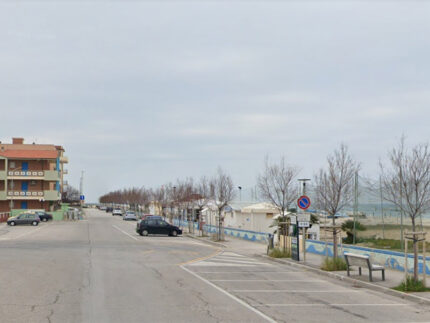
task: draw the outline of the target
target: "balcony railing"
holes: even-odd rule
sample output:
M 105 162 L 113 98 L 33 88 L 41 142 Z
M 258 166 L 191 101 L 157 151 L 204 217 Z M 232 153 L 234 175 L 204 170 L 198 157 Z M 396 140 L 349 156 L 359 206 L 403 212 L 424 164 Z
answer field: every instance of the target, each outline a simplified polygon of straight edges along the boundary
M 44 177 L 45 174 L 44 171 L 8 171 L 8 176 L 25 176 L 40 177 Z
M 20 170 L 16 171 L 9 171 L 11 170 L 7 171 L 8 178 L 23 179 L 32 179 L 30 178 L 37 179 L 51 181 L 56 181 L 60 179 L 60 175 L 59 175 L 58 171 L 53 170 L 39 171 L 24 171 Z
M 58 191 L 54 190 L 46 190 L 42 191 L 8 191 L 7 194 L 7 198 L 10 199 L 42 199 L 48 201 L 55 201 L 60 199 L 60 194 Z
M 8 196 L 12 197 L 42 197 L 44 196 L 44 192 L 42 191 L 8 191 Z

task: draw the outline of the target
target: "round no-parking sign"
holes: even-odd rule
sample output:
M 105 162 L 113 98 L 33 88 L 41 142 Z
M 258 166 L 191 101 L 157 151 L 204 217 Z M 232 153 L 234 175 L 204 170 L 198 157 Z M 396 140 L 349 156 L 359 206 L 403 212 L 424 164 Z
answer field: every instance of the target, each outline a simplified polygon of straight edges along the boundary
M 305 210 L 309 208 L 311 204 L 310 198 L 309 197 L 304 195 L 305 196 L 302 196 L 298 199 L 297 204 L 299 208 Z

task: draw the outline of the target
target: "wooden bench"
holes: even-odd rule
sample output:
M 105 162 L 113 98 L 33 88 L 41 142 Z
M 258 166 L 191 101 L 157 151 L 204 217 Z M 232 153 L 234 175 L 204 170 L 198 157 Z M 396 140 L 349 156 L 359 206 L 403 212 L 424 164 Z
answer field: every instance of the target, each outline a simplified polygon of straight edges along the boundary
M 358 266 L 359 268 L 359 275 L 363 274 L 361 268 L 363 267 L 367 267 L 369 271 L 369 280 L 373 282 L 372 276 L 372 272 L 375 271 L 381 271 L 382 273 L 382 280 L 385 280 L 385 269 L 383 266 L 372 264 L 370 261 L 370 257 L 368 256 L 349 253 L 344 253 L 345 260 L 347 265 L 347 275 L 350 276 L 350 267 L 353 266 Z

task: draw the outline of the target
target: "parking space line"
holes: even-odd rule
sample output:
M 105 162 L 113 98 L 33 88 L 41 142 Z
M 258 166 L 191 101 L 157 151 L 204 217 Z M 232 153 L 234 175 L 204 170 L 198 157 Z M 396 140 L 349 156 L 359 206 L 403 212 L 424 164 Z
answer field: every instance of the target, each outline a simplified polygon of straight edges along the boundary
M 178 264 L 179 266 L 188 265 L 193 265 L 193 263 L 206 260 L 207 259 L 214 257 L 218 254 L 222 252 L 222 251 L 220 248 L 213 253 L 208 256 L 201 257 L 188 261 Z
M 325 291 L 317 290 L 231 290 L 231 292 L 244 293 L 358 293 L 363 291 L 355 290 L 323 290 Z
M 25 232 L 15 237 L 7 238 L 8 237 L 0 238 L 0 242 L 1 241 L 13 240 L 18 239 L 27 235 L 33 234 L 34 233 L 42 229 L 51 225 L 51 222 L 50 224 L 46 224 L 35 229 L 34 230 Z
M 363 304 L 349 303 L 332 303 L 328 304 L 322 303 L 296 303 L 292 304 L 257 304 L 252 306 L 259 307 L 300 307 L 331 306 L 342 306 L 367 307 L 388 306 L 388 307 L 393 306 L 413 306 L 409 304 L 399 303 L 367 303 Z
M 240 299 L 233 295 L 216 285 L 212 283 L 206 279 L 198 275 L 184 266 L 181 265 L 180 267 L 192 275 L 206 283 L 237 302 L 255 313 L 267 321 L 272 323 L 276 323 L 276 321 L 271 318 L 252 306 Z
M 308 280 L 287 279 L 276 280 L 266 279 L 237 279 L 239 280 L 231 279 L 227 279 L 225 280 L 211 280 L 209 281 L 216 282 L 302 282 L 300 283 L 307 282 L 327 282 L 323 280 L 312 280 L 306 279 Z
M 126 235 L 137 241 L 138 240 L 137 238 L 122 230 L 122 229 L 115 225 L 112 225 L 112 227 L 113 227 L 121 232 Z
M 249 273 L 253 274 L 258 273 L 298 273 L 303 274 L 302 272 L 294 271 L 230 271 L 232 272 L 224 271 L 200 271 L 197 273 L 210 274 L 240 274 Z

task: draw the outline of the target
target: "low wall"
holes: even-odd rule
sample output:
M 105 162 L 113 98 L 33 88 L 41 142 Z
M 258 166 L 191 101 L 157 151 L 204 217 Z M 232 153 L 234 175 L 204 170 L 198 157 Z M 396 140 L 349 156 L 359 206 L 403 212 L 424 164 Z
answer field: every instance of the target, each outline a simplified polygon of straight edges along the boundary
M 224 227 L 223 230 L 225 236 L 231 236 L 237 238 L 243 239 L 249 241 L 258 242 L 268 244 L 268 233 L 265 233 L 253 231 L 234 228 Z M 218 231 L 218 227 L 213 225 L 209 225 L 205 224 L 203 228 L 205 232 L 210 233 L 215 233 Z M 182 221 L 175 219 L 173 221 L 174 225 L 185 227 L 188 227 L 188 221 Z M 198 231 L 198 223 L 194 223 L 194 228 Z
M 373 263 L 382 265 L 387 268 L 403 271 L 405 270 L 405 254 L 401 252 L 377 249 L 348 245 L 338 245 L 339 254 L 342 254 L 346 252 L 369 256 L 370 256 Z M 311 240 L 306 240 L 306 251 L 311 253 L 328 256 L 333 256 L 333 243 L 326 243 L 321 241 Z M 407 265 L 408 272 L 413 272 L 413 254 L 408 254 L 408 267 Z M 419 264 L 418 269 L 419 273 L 423 274 L 423 257 L 419 255 Z M 426 257 L 426 274 L 430 274 L 430 257 Z
M 339 254 L 343 255 L 344 252 L 348 252 L 363 255 L 370 256 L 373 262 L 395 270 L 401 271 L 405 271 L 405 257 L 404 253 L 400 252 L 363 247 L 348 245 L 338 245 Z M 262 243 L 268 243 L 268 235 L 267 233 L 224 227 L 224 233 L 225 235 L 250 241 Z M 333 256 L 333 243 L 327 243 L 315 240 L 306 240 L 306 252 L 330 257 Z M 209 225 L 204 225 L 204 231 L 210 233 L 217 233 L 217 226 Z M 413 272 L 413 254 L 408 254 L 408 272 Z M 178 226 L 188 227 L 188 221 L 181 221 L 174 219 L 174 224 Z M 423 257 L 419 255 L 419 265 L 418 269 L 419 273 L 423 274 Z M 430 257 L 426 257 L 426 274 L 430 274 Z M 194 222 L 194 228 L 198 231 L 198 224 Z
M 54 221 L 60 221 L 64 219 L 64 215 L 65 211 L 67 211 L 69 207 L 68 204 L 63 204 L 59 210 L 55 211 L 51 211 L 45 212 L 52 215 Z M 30 209 L 12 209 L 10 214 L 11 218 L 12 216 L 16 216 L 22 213 L 29 212 L 39 211 L 38 210 Z M 40 211 L 41 211 L 45 211 L 42 209 L 41 208 Z

